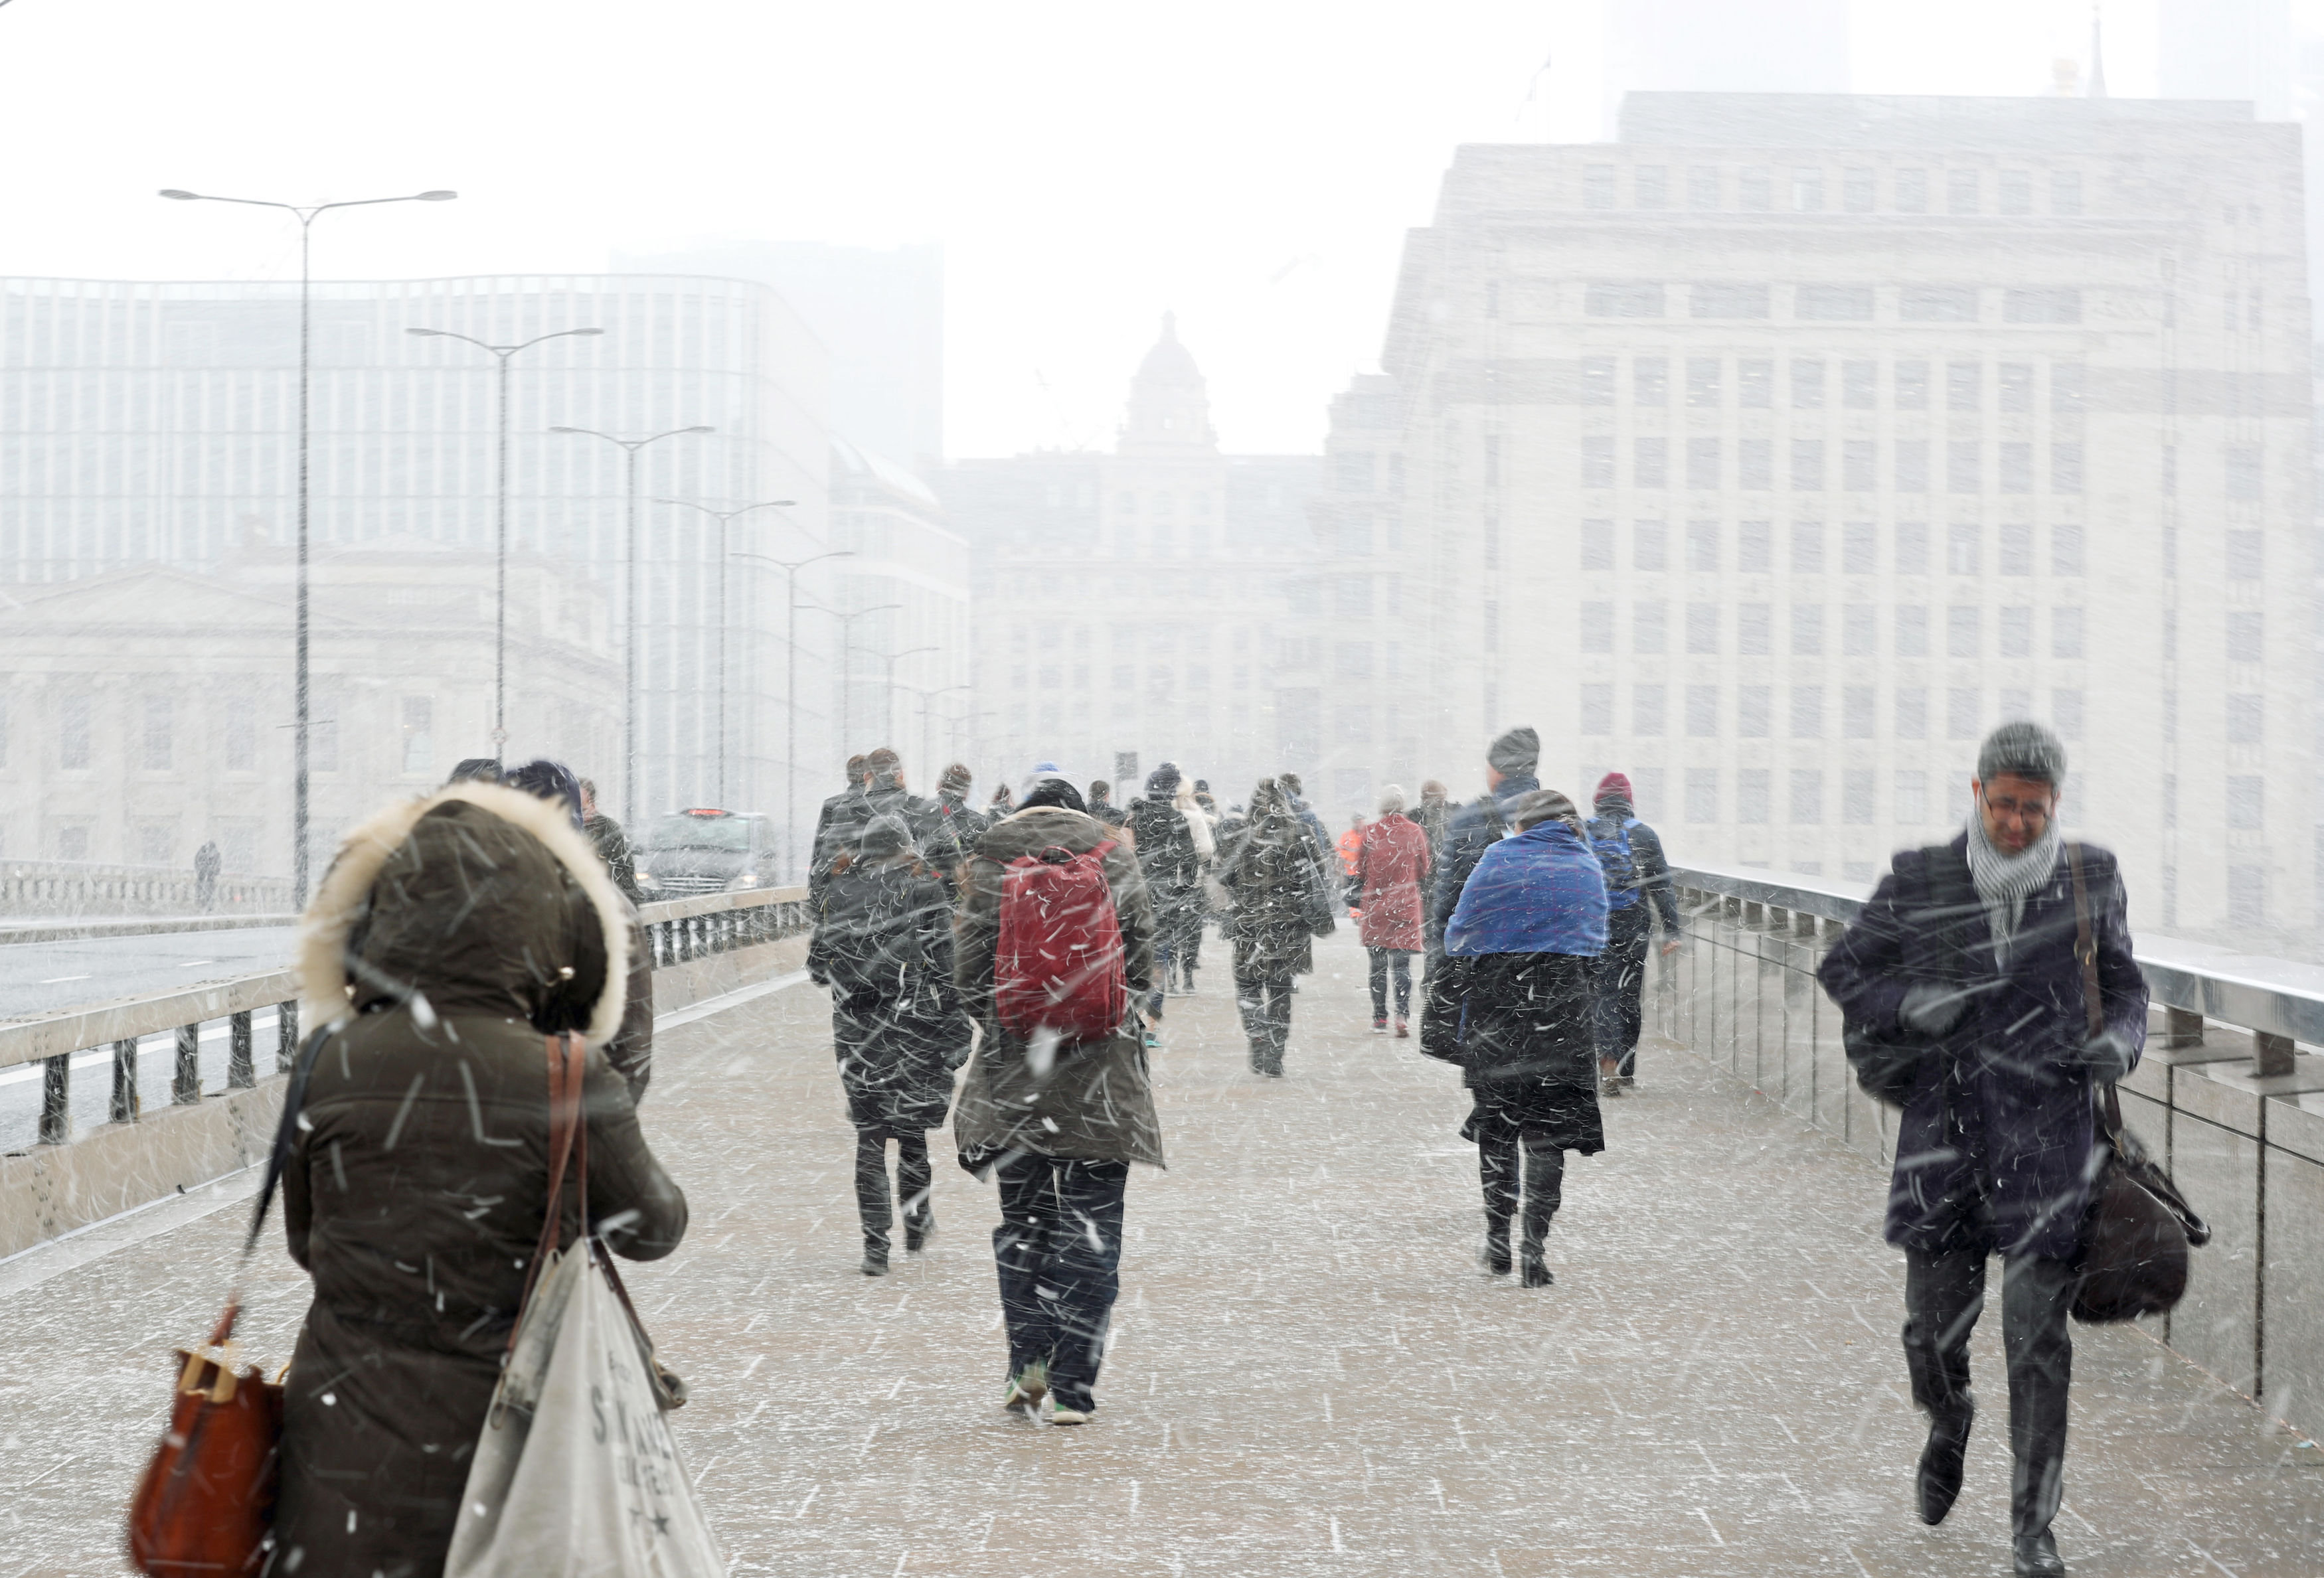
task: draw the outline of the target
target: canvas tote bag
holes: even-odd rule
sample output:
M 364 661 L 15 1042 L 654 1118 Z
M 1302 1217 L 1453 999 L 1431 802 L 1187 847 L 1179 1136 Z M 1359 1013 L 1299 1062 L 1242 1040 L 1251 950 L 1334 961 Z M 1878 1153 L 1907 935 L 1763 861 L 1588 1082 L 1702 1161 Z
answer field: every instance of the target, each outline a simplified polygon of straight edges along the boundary
M 722 1578 L 725 1564 L 664 1414 L 677 1404 L 600 1242 L 587 1231 L 586 1125 L 581 1121 L 583 1049 L 568 1036 L 549 1042 L 552 1121 L 549 1211 L 529 1289 L 495 1398 L 475 1451 L 444 1573 L 449 1578 Z M 555 1250 L 567 1158 L 571 1157 L 583 1213 L 583 1235 L 568 1251 Z

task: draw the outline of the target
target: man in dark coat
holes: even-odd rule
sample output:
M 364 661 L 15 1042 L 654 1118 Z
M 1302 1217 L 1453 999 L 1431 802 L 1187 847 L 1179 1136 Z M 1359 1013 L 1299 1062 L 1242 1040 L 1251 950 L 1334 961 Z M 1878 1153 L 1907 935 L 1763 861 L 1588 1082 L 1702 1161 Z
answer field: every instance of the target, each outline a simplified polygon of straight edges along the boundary
M 194 860 L 197 909 L 206 913 L 215 906 L 216 889 L 222 864 L 219 849 L 214 841 L 206 841 L 197 851 Z
M 1277 774 L 1277 782 L 1283 790 L 1291 811 L 1314 838 L 1316 848 L 1328 854 L 1337 847 L 1323 821 L 1304 797 L 1304 782 L 1296 771 Z
M 960 864 L 994 818 L 972 806 L 967 798 L 973 781 L 971 770 L 964 763 L 954 762 L 944 770 L 933 806 L 936 819 L 926 856 L 952 881 Z
M 1270 1078 L 1283 1077 L 1296 976 L 1312 972 L 1315 893 L 1336 894 L 1339 883 L 1325 867 L 1326 855 L 1295 812 L 1278 780 L 1261 780 L 1254 790 L 1248 822 L 1221 844 L 1218 880 L 1232 904 L 1222 926 L 1222 937 L 1231 946 L 1238 1002 L 1253 1072 Z M 1337 900 L 1326 900 L 1327 914 Z
M 634 852 L 622 825 L 598 807 L 595 780 L 584 778 L 577 780 L 581 799 L 582 830 L 603 861 L 617 890 L 635 906 L 646 902 L 636 878 Z
M 1918 1472 L 1919 1516 L 1930 1525 L 1942 1520 L 1958 1493 L 1973 1414 L 1967 1343 L 1982 1306 L 1987 1257 L 2002 1256 L 2004 1340 L 2010 1386 L 2013 1554 L 2017 1574 L 2063 1573 L 2049 1526 L 2061 1501 L 2071 1349 L 2067 1319 L 2077 1291 L 2073 1264 L 2095 1164 L 2095 1089 L 2128 1075 L 2144 1047 L 2148 994 L 2133 951 L 2120 871 L 2108 851 L 2080 845 L 2104 1029 L 2090 1034 L 2078 940 L 2074 863 L 2054 822 L 2066 752 L 2046 728 L 2024 721 L 2000 726 L 1981 745 L 1968 827 L 1946 845 L 1896 854 L 1892 869 L 1821 966 L 1819 976 L 1855 1032 L 1924 1045 L 1899 1125 L 1885 1235 L 1906 1255 L 1904 1348 L 1914 1400 L 1932 1422 Z
M 1157 932 L 1156 983 L 1148 1002 L 1148 1026 L 1157 1029 L 1164 1016 L 1165 998 L 1179 965 L 1190 911 L 1199 924 L 1201 862 L 1186 816 L 1173 803 L 1183 777 L 1175 762 L 1164 761 L 1148 776 L 1144 795 L 1130 803 L 1125 819 L 1155 913 Z
M 1634 812 L 1631 783 L 1624 773 L 1611 771 L 1601 780 L 1595 791 L 1595 814 L 1586 829 L 1607 872 L 1609 893 L 1609 943 L 1596 976 L 1597 1032 L 1601 1094 L 1617 1095 L 1633 1086 L 1637 1044 L 1642 1029 L 1642 997 L 1646 958 L 1655 919 L 1660 918 L 1665 955 L 1678 947 L 1680 923 L 1670 871 L 1657 834 Z
M 839 796 L 825 803 L 825 818 L 818 831 L 808 885 L 810 900 L 818 900 L 835 860 L 858 847 L 864 827 L 877 816 L 896 816 L 908 828 L 916 844 L 925 848 L 938 835 L 939 815 L 934 804 L 911 794 L 906 787 L 900 756 L 884 746 L 866 754 L 862 760 L 863 789 L 857 797 Z
M 1445 826 L 1426 936 L 1431 964 L 1443 954 L 1443 935 L 1470 875 L 1486 850 L 1503 836 L 1508 826 L 1507 807 L 1523 795 L 1537 789 L 1538 735 L 1531 727 L 1517 727 L 1498 737 L 1489 748 L 1487 761 L 1488 793 L 1454 813 Z
M 819 807 L 816 825 L 811 843 L 808 881 L 812 897 L 820 891 L 820 862 L 816 857 L 825 849 L 835 822 L 853 822 L 858 831 L 851 836 L 860 837 L 861 803 L 865 789 L 864 754 L 851 754 L 844 765 L 845 785 L 842 791 L 825 799 Z
M 1089 785 L 1085 803 L 1088 808 L 1086 813 L 1109 827 L 1120 827 L 1126 820 L 1125 812 L 1111 801 L 1111 785 L 1108 780 L 1093 780 Z

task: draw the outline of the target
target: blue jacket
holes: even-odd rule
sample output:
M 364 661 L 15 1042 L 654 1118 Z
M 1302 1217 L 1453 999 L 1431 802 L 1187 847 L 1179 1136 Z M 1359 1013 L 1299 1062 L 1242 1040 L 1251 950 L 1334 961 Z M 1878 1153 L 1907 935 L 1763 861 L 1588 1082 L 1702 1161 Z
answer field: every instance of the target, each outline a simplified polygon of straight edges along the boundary
M 1509 805 L 1516 798 L 1540 788 L 1537 779 L 1529 774 L 1506 778 L 1489 795 L 1459 807 L 1448 820 L 1437 863 L 1437 880 L 1426 918 L 1426 938 L 1431 951 L 1442 951 L 1443 931 L 1461 897 L 1463 887 L 1485 851 L 1504 835 L 1508 824 Z
M 1444 932 L 1445 951 L 1455 957 L 1496 954 L 1551 954 L 1592 955 L 1602 953 L 1608 939 L 1608 896 L 1602 870 L 1591 846 L 1561 820 L 1552 818 L 1484 849 L 1464 887 Z
M 1981 988 L 1967 1018 L 1923 1065 L 1900 1119 L 1886 1230 L 1887 1242 L 1925 1254 L 1975 1249 L 2063 1259 L 2074 1252 L 2086 1202 L 2095 1128 L 2091 1080 L 2074 1057 L 2089 1030 L 2069 865 L 2062 857 L 2049 883 L 2028 897 L 2006 969 L 1997 964 L 1982 904 L 1954 922 L 1970 986 Z M 1891 870 L 1819 969 L 1820 981 L 1850 1022 L 1894 1033 L 1904 993 L 1915 980 L 1907 969 L 1908 938 L 1929 921 L 1919 913 L 1929 887 L 1923 850 L 1896 853 Z M 2104 1025 L 2143 1049 L 2149 994 L 2133 952 L 2119 870 L 2109 851 L 2083 845 Z M 1965 849 L 1966 833 L 1951 841 L 1956 852 Z

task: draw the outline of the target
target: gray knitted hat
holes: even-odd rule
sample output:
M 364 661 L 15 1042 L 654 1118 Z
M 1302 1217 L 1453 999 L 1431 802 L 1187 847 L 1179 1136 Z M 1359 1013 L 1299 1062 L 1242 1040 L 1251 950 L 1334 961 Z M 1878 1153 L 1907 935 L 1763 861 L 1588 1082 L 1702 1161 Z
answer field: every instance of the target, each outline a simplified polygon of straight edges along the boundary
M 2061 786 L 2068 764 L 2063 743 L 2047 728 L 2031 720 L 2013 720 L 1994 729 L 1981 743 L 1977 762 L 1978 780 L 1988 783 L 1997 775 L 2009 774 L 2045 782 L 2054 789 Z

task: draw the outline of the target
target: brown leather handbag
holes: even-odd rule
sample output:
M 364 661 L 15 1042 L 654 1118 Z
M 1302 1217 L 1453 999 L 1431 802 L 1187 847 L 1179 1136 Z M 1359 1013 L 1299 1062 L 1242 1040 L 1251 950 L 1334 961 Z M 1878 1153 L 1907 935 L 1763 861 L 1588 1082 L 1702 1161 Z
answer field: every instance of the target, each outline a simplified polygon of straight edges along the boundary
M 235 1370 L 232 1338 L 241 1308 L 239 1280 L 255 1247 L 290 1150 L 313 1058 L 327 1031 L 318 1030 L 296 1061 L 286 1089 L 283 1113 L 226 1309 L 206 1344 L 175 1352 L 177 1380 L 169 1423 L 132 1497 L 126 1536 L 134 1568 L 154 1578 L 226 1578 L 256 1572 L 263 1559 L 279 1479 L 279 1455 L 283 1414 L 283 1388 L 254 1367 Z
M 2071 1315 L 2087 1324 L 2120 1323 L 2170 1311 L 2183 1297 L 2189 1278 L 2190 1249 L 2208 1242 L 2211 1230 L 2190 1206 L 2164 1170 L 2123 1126 L 2117 1091 L 2110 1082 L 2096 1098 L 2098 1135 L 2106 1149 L 2081 1227 L 2075 1265 L 2080 1279 Z M 2067 848 L 2074 897 L 2077 928 L 2076 955 L 2081 963 L 2089 1036 L 2103 1033 L 2104 1020 L 2081 847 L 2070 843 Z

